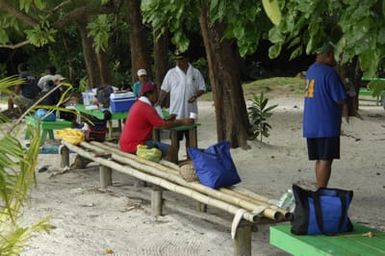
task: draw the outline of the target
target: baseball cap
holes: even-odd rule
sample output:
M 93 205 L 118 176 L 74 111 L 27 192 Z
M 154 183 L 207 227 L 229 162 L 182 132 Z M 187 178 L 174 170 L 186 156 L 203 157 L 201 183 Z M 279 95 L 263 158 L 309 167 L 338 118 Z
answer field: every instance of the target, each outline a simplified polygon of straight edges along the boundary
M 335 47 L 335 45 L 331 42 L 330 41 L 325 43 L 322 46 L 316 50 L 316 53 L 319 54 L 327 53 L 333 51 L 334 51 Z
M 62 75 L 58 74 L 57 74 L 53 76 L 53 81 L 59 80 L 60 81 L 64 81 L 65 79 Z
M 181 52 L 181 51 L 177 49 L 178 50 L 175 50 L 174 54 L 175 60 L 182 60 L 187 58 L 188 57 L 186 53 L 187 52 Z
M 154 83 L 150 82 L 145 82 L 141 87 L 141 95 L 143 96 L 145 93 L 154 91 L 155 89 L 156 91 L 156 85 Z
M 147 75 L 147 73 L 145 69 L 139 69 L 137 72 L 138 77 L 145 75 Z

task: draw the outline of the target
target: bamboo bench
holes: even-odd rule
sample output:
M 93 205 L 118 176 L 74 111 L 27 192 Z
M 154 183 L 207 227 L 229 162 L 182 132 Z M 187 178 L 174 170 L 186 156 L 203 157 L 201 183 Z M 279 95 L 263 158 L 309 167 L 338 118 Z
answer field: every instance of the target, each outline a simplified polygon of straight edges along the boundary
M 162 215 L 162 207 L 163 203 L 162 192 L 165 189 L 194 199 L 202 205 L 209 205 L 223 210 L 235 215 L 232 230 L 232 236 L 234 239 L 234 255 L 238 256 L 242 255 L 247 256 L 251 256 L 251 233 L 252 225 L 263 223 L 272 223 L 285 220 L 290 217 L 287 212 L 273 205 L 269 199 L 247 190 L 233 187 L 229 188 L 212 189 L 202 185 L 197 182 L 186 182 L 178 174 L 179 166 L 163 160 L 159 163 L 156 163 L 141 159 L 134 155 L 122 152 L 118 148 L 116 144 L 105 142 L 104 143 L 94 142 L 89 143 L 84 142 L 76 146 L 66 142 L 62 142 L 62 146 L 60 150 L 61 158 L 61 167 L 65 167 L 69 166 L 69 151 L 76 153 L 80 156 L 99 164 L 100 182 L 100 187 L 105 188 L 112 185 L 112 170 L 129 175 L 151 184 L 151 212 L 153 216 L 158 216 Z M 205 209 L 203 206 L 199 209 Z
M 324 255 L 349 256 L 367 255 L 374 256 L 385 255 L 385 233 L 359 224 L 354 224 L 354 230 L 352 233 L 342 234 L 335 236 L 327 236 L 323 235 L 313 236 L 301 236 L 295 235 L 290 232 L 290 225 L 278 225 L 270 227 L 270 243 L 275 246 L 293 255 L 297 255 L 326 256 Z

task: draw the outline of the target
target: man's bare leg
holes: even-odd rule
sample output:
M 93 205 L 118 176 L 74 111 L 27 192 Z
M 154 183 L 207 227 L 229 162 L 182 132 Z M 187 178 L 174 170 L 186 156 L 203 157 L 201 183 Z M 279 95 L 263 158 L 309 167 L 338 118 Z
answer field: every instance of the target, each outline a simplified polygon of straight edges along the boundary
M 315 164 L 315 168 L 317 184 L 319 188 L 323 188 L 327 187 L 328 183 L 331 173 L 332 160 L 316 160 Z

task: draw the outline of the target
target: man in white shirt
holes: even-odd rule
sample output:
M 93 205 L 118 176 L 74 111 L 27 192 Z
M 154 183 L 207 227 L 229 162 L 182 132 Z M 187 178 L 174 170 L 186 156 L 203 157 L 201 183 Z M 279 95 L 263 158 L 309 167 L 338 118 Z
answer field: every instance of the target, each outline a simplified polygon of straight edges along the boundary
M 168 71 L 162 83 L 158 104 L 162 105 L 167 94 L 170 93 L 170 106 L 169 110 L 170 114 L 176 117 L 176 119 L 180 119 L 189 118 L 190 113 L 198 114 L 197 102 L 197 98 L 205 92 L 206 86 L 202 75 L 199 70 L 193 67 L 189 62 L 186 54 L 176 50 L 175 55 L 176 66 Z M 186 132 L 186 147 L 189 147 L 189 140 L 188 135 Z M 179 134 L 179 139 L 183 139 L 183 134 Z

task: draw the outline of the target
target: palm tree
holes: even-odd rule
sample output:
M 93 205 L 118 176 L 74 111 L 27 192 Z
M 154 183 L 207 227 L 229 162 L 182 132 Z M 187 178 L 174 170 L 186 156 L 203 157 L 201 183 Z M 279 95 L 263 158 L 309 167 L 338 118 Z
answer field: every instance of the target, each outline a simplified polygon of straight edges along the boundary
M 31 128 L 32 139 L 29 148 L 25 149 L 18 139 L 18 131 L 21 129 L 10 129 L 8 123 L 3 123 L 0 132 L 0 255 L 19 255 L 22 251 L 25 244 L 34 232 L 49 231 L 51 227 L 49 223 L 49 217 L 45 217 L 28 226 L 21 226 L 20 219 L 23 213 L 23 208 L 27 202 L 30 189 L 35 183 L 35 169 L 39 151 L 40 133 L 39 127 Z M 0 92 L 10 93 L 9 88 L 24 82 L 16 77 L 9 77 L 0 80 Z M 1 121 L 6 121 L 6 117 L 0 116 Z

